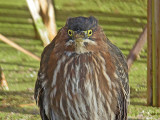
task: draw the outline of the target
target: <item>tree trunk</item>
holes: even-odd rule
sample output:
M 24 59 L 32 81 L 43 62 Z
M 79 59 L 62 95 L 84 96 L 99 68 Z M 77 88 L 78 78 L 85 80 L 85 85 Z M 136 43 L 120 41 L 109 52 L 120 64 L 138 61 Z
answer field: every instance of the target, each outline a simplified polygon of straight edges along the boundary
M 36 3 L 35 5 L 34 0 L 26 0 L 27 4 L 28 4 L 28 8 L 29 8 L 31 14 L 34 21 L 35 26 L 40 37 L 43 42 L 44 46 L 48 45 L 50 42 L 50 40 L 48 36 L 48 30 L 47 32 L 46 28 L 43 23 L 41 16 L 39 14 L 37 9 L 36 8 Z
M 57 33 L 56 28 L 55 15 L 54 6 L 52 0 L 39 0 L 41 14 L 43 19 L 43 21 L 46 27 L 49 34 L 49 39 L 52 40 L 53 40 L 53 39 L 56 35 Z

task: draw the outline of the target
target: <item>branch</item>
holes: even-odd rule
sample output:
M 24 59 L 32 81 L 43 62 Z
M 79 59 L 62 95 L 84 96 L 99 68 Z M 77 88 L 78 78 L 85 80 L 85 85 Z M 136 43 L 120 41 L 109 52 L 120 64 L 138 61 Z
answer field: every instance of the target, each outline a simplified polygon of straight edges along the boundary
M 147 27 L 145 27 L 143 31 L 140 35 L 134 46 L 130 52 L 127 58 L 127 62 L 129 70 L 131 67 L 131 66 L 136 59 L 142 49 L 144 45 L 147 40 Z
M 27 3 L 31 14 L 35 24 L 37 30 L 40 37 L 43 42 L 44 46 L 48 45 L 50 42 L 49 38 L 48 37 L 48 33 L 44 25 L 40 16 L 37 11 L 35 4 L 33 0 L 26 0 Z
M 1 65 L 0 68 L 0 87 L 4 90 L 9 90 L 9 88 L 6 80 L 3 72 L 2 73 Z
M 23 48 L 17 44 L 12 41 L 8 39 L 4 36 L 1 34 L 0 35 L 0 40 L 6 43 L 16 49 L 28 55 L 29 56 L 30 56 L 35 59 L 39 61 L 40 61 L 40 58 L 29 51 Z

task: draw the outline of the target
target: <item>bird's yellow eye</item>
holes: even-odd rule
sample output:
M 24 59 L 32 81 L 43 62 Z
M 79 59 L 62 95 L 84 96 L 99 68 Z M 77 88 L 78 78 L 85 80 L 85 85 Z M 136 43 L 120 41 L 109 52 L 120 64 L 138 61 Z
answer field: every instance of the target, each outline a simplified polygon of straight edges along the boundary
M 91 36 L 92 34 L 92 30 L 88 30 L 88 36 Z
M 73 30 L 68 29 L 70 30 L 68 30 L 68 35 L 71 36 L 73 35 Z

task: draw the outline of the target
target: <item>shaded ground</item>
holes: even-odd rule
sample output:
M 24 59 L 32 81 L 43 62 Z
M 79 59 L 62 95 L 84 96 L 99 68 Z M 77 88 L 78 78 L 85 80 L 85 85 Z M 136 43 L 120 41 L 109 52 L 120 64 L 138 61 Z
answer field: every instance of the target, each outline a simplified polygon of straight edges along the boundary
M 134 43 L 138 37 L 147 22 L 146 14 L 147 6 L 147 0 L 90 0 L 86 1 L 86 0 L 77 1 L 73 0 L 55 0 L 56 16 L 57 26 L 59 30 L 63 25 L 64 27 L 65 22 L 68 17 L 81 16 L 88 16 L 92 15 L 99 19 L 99 23 L 103 28 L 108 38 L 121 49 L 123 53 L 127 56 Z M 0 41 L 0 62 L 9 85 L 10 91 L 6 92 L 0 90 L 0 120 L 38 120 L 40 119 L 37 108 L 34 102 L 33 96 L 34 86 L 38 69 L 40 63 L 31 58 L 5 44 Z M 8 37 L 15 42 L 39 56 L 42 52 L 43 48 L 41 41 L 37 37 L 37 33 L 35 32 L 35 28 L 25 1 L 26 0 L 0 0 L 0 32 Z M 156 119 L 160 118 L 160 112 L 158 108 L 148 107 L 146 105 L 146 76 L 147 72 L 146 59 L 147 51 L 145 46 L 143 51 L 141 52 L 140 57 L 133 65 L 131 70 L 129 74 L 130 80 L 131 94 L 130 98 L 131 98 L 128 112 L 131 120 L 142 119 Z

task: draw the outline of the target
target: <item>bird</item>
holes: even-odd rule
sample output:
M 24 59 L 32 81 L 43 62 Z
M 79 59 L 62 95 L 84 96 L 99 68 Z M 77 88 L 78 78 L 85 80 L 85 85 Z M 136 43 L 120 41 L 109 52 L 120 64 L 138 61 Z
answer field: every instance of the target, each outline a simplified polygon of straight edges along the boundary
M 102 27 L 99 24 L 97 19 L 93 16 L 85 17 L 79 16 L 77 17 L 71 17 L 66 20 L 66 24 L 59 30 L 55 38 L 44 49 L 41 56 L 40 66 L 37 77 L 37 80 L 35 84 L 34 97 L 39 108 L 40 114 L 42 120 L 127 120 L 127 112 L 129 97 L 129 87 L 128 68 L 125 57 L 118 47 L 115 46 L 107 37 L 103 31 Z

